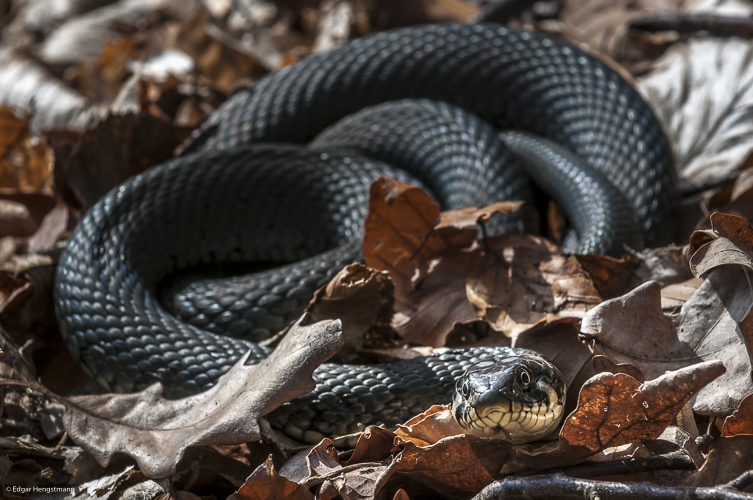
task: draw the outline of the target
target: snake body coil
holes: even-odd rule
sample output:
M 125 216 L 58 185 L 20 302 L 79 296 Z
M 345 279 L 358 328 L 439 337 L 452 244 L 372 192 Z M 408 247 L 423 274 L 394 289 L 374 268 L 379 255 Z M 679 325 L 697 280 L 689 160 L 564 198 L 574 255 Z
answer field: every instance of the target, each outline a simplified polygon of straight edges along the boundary
M 61 330 L 73 354 L 106 388 L 130 392 L 161 380 L 167 394 L 177 397 L 206 389 L 250 348 L 257 362 L 270 351 L 251 341 L 277 331 L 298 314 L 313 292 L 344 265 L 358 258 L 369 183 L 379 173 L 430 187 L 440 203 L 449 208 L 526 197 L 528 188 L 521 170 L 501 168 L 498 158 L 510 156 L 501 143 L 507 143 L 525 164 L 537 165 L 543 156 L 559 167 L 555 184 L 579 234 L 583 251 L 615 252 L 642 237 L 626 221 L 635 218 L 646 245 L 664 244 L 669 236 L 674 176 L 669 145 L 655 116 L 634 89 L 601 61 L 546 36 L 484 25 L 451 25 L 410 28 L 371 36 L 288 67 L 231 97 L 201 128 L 183 156 L 140 174 L 108 193 L 83 217 L 62 257 L 56 276 L 56 310 Z M 269 419 L 294 437 L 307 440 L 355 430 L 359 422 L 397 423 L 427 405 L 450 400 L 458 375 L 474 361 L 515 351 L 479 348 L 391 364 L 364 367 L 324 365 L 314 373 L 318 390 L 275 411 Z M 175 271 L 216 263 L 260 262 L 286 266 L 239 278 L 203 279 L 185 286 L 178 280 L 166 287 L 163 281 Z M 386 157 L 365 158 L 386 143 L 421 144 Z M 367 110 L 344 125 L 335 122 L 366 107 L 406 98 L 425 98 L 433 101 L 391 103 Z M 520 219 L 500 222 L 515 229 L 529 224 L 525 211 Z M 490 126 L 527 131 L 498 136 Z M 434 133 L 436 123 L 451 133 L 443 138 Z M 535 408 L 553 408 L 552 394 Z M 311 147 L 263 143 L 304 143 L 315 139 Z M 579 156 L 585 160 L 587 173 L 577 170 Z M 403 115 L 414 120 L 407 126 L 396 119 Z M 547 138 L 537 143 L 529 133 Z M 407 170 L 403 174 L 382 161 Z M 173 307 L 169 313 L 157 298 Z

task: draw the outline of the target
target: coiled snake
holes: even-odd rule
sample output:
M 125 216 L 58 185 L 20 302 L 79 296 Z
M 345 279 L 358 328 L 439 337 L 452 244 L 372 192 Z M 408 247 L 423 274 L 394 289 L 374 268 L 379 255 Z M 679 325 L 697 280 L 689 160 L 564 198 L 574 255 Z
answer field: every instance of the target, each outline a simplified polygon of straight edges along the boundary
M 377 34 L 294 64 L 233 95 L 199 130 L 183 156 L 144 172 L 112 190 L 87 213 L 75 231 L 60 262 L 56 279 L 56 310 L 61 330 L 75 358 L 109 390 L 134 391 L 161 380 L 167 394 L 177 397 L 206 389 L 250 348 L 253 361 L 268 356 L 268 349 L 252 342 L 276 332 L 299 314 L 315 289 L 328 281 L 342 266 L 358 258 L 369 183 L 380 173 L 426 186 L 446 209 L 529 197 L 527 175 L 510 159 L 510 148 L 535 179 L 564 206 L 577 233 L 566 241 L 570 251 L 619 253 L 623 247 L 666 243 L 673 202 L 674 172 L 670 148 L 658 121 L 638 93 L 612 69 L 593 57 L 551 37 L 488 25 L 446 25 L 409 28 Z M 453 400 L 453 410 L 460 423 L 483 435 L 501 434 L 515 441 L 542 436 L 561 418 L 565 387 L 555 369 L 534 353 L 504 348 L 474 348 L 395 363 L 370 366 L 322 365 L 314 374 L 317 390 L 272 412 L 270 421 L 295 438 L 311 441 L 356 430 L 358 422 L 394 425 L 433 404 Z M 187 285 L 182 279 L 165 280 L 177 271 L 220 263 L 258 262 L 283 266 L 238 278 L 217 277 L 212 273 Z M 496 222 L 498 230 L 530 227 L 530 211 Z M 491 367 L 503 370 L 498 383 L 488 376 Z M 456 383 L 469 364 L 487 359 Z

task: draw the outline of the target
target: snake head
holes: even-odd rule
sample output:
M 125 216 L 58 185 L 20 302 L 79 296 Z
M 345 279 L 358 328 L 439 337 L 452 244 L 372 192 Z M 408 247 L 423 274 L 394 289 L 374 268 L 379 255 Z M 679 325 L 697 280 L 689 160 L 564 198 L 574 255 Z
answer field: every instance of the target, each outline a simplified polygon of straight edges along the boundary
M 512 355 L 483 360 L 471 365 L 457 381 L 451 408 L 453 416 L 462 427 L 479 436 L 506 440 L 516 444 L 528 442 L 543 438 L 559 425 L 563 417 L 566 390 L 564 380 L 558 369 L 542 356 L 526 351 Z

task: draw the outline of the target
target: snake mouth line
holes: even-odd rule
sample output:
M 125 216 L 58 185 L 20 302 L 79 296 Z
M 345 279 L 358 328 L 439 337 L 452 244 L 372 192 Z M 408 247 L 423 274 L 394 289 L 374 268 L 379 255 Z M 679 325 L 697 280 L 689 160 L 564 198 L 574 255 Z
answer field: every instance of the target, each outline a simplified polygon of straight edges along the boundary
M 558 404 L 550 411 L 543 412 L 527 411 L 513 412 L 494 409 L 487 411 L 485 417 L 471 418 L 468 422 L 468 430 L 475 434 L 480 436 L 507 440 L 515 444 L 527 442 L 546 436 L 559 424 L 563 413 L 563 406 Z M 472 408 L 471 413 L 476 413 Z
M 539 396 L 534 400 L 529 393 L 515 399 L 510 399 L 498 395 L 492 403 L 479 404 L 478 398 L 474 403 L 467 402 L 460 393 L 456 393 L 452 406 L 453 413 L 458 423 L 473 434 L 481 437 L 505 440 L 517 444 L 529 442 L 545 437 L 559 425 L 563 417 L 564 405 L 564 398 L 560 398 L 552 385 L 542 377 L 532 386 Z

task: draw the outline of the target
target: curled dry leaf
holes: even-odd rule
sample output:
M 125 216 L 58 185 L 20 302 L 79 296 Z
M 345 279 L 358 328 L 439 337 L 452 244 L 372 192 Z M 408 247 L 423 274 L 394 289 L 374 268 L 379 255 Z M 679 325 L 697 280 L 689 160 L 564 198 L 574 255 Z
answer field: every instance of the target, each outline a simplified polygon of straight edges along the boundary
M 387 273 L 375 271 L 361 264 L 352 264 L 342 269 L 328 284 L 317 291 L 306 309 L 314 321 L 329 319 L 338 319 L 342 321 L 346 355 L 361 351 L 365 345 L 382 346 L 394 339 L 394 333 L 389 323 L 393 313 L 393 286 Z M 338 354 L 338 358 L 342 360 L 342 349 Z
M 352 455 L 347 464 L 347 468 L 363 463 L 388 462 L 382 469 L 386 475 L 397 471 L 404 477 L 412 479 L 434 488 L 468 494 L 477 491 L 497 477 L 497 473 L 512 447 L 511 443 L 489 440 L 466 434 L 443 436 L 429 428 L 435 423 L 434 417 L 442 415 L 443 407 L 437 406 L 410 421 L 412 428 L 401 428 L 394 432 L 375 426 L 368 427 L 357 443 Z
M 476 238 L 476 230 L 468 228 L 455 229 L 451 227 L 441 231 L 434 230 L 440 215 L 439 206 L 420 188 L 381 176 L 370 187 L 369 213 L 365 222 L 365 232 L 363 246 L 366 265 L 375 269 L 388 271 L 396 287 L 396 300 L 401 301 L 410 292 L 415 274 L 449 248 L 462 248 L 470 246 Z
M 301 452 L 287 462 L 280 472 L 281 475 L 307 488 L 319 487 L 317 498 L 334 498 L 341 497 L 347 500 L 365 499 L 371 499 L 376 497 L 392 475 L 399 464 L 390 454 L 390 446 L 380 454 L 380 460 L 376 462 L 367 460 L 352 460 L 346 466 L 340 463 L 339 456 L 330 439 L 325 438 L 319 444 Z
M 733 414 L 725 418 L 722 430 L 722 437 L 730 437 L 738 435 L 753 435 L 753 393 L 745 397 Z
M 272 500 L 282 498 L 294 500 L 312 500 L 316 497 L 304 487 L 278 474 L 272 461 L 272 455 L 265 462 L 257 467 L 242 486 L 233 494 L 226 498 L 229 500 L 262 500 L 267 499 Z
M 637 84 L 664 124 L 674 148 L 677 168 L 681 177 L 693 184 L 701 184 L 725 177 L 740 167 L 753 150 L 753 126 L 748 118 L 753 106 L 753 67 L 751 53 L 753 46 L 746 40 L 735 38 L 707 38 L 691 38 L 687 44 L 675 44 L 656 64 L 656 69 Z
M 138 393 L 122 395 L 79 396 L 69 399 L 63 422 L 71 438 L 95 457 L 100 463 L 106 466 L 117 452 L 132 456 L 147 477 L 166 477 L 173 474 L 187 447 L 205 444 L 237 444 L 260 439 L 258 419 L 287 401 L 302 396 L 315 387 L 311 375 L 316 367 L 334 354 L 342 344 L 340 321 L 329 321 L 303 326 L 304 317 L 295 324 L 269 358 L 256 365 L 245 366 L 246 355 L 208 391 L 181 400 L 167 400 L 162 397 L 162 386 L 158 383 Z
M 419 446 L 425 446 L 436 443 L 440 440 L 449 436 L 469 434 L 466 430 L 461 427 L 454 418 L 446 405 L 434 405 L 429 409 L 411 419 L 397 428 L 395 434 L 404 440 L 412 442 Z
M 368 462 L 352 463 L 345 467 L 340 464 L 337 458 L 337 452 L 332 446 L 332 440 L 325 439 L 307 454 L 306 461 L 309 474 L 302 484 L 309 486 L 320 484 L 318 498 L 334 498 L 341 497 L 347 500 L 365 500 L 375 498 L 399 466 L 399 461 L 391 457 L 380 462 Z
M 753 301 L 748 278 L 739 266 L 723 266 L 710 272 L 707 278 L 676 315 L 668 316 L 661 312 L 661 291 L 658 283 L 650 282 L 619 298 L 606 301 L 593 309 L 584 317 L 581 328 L 585 338 L 591 339 L 594 353 L 604 355 L 617 363 L 632 363 L 650 380 L 665 372 L 704 361 L 721 359 L 728 371 L 702 390 L 691 403 L 693 410 L 702 414 L 725 416 L 730 414 L 744 397 L 753 392 L 750 357 L 745 348 L 744 332 L 751 329 L 740 321 L 748 316 Z
M 731 264 L 742 266 L 753 271 L 753 229 L 746 219 L 738 216 L 719 213 L 715 213 L 710 216 L 711 230 L 695 231 L 691 237 L 689 250 L 690 258 L 690 269 L 696 277 L 700 277 L 711 270 L 719 266 Z

